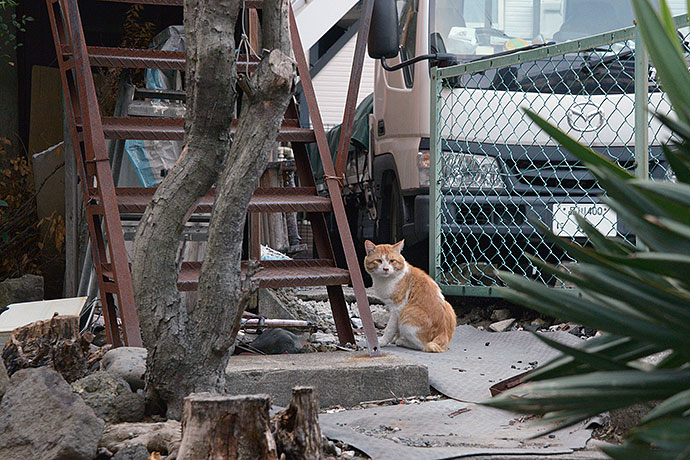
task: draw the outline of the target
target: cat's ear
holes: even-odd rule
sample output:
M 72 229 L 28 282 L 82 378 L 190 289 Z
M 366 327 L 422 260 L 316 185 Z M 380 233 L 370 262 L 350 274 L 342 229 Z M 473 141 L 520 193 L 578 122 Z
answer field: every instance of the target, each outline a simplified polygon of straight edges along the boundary
M 376 245 L 372 242 L 370 240 L 366 240 L 365 243 L 366 254 L 369 255 L 371 255 L 375 250 L 376 249 Z
M 392 246 L 400 255 L 402 251 L 404 246 L 404 239 L 400 241 Z

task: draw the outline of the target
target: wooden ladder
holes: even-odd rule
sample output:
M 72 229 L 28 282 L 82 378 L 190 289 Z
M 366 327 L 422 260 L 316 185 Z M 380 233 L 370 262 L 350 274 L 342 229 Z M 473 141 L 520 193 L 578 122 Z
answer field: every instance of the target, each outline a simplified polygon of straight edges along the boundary
M 104 314 L 108 341 L 115 346 L 123 345 L 118 326 L 118 311 L 125 346 L 142 346 L 129 266 L 119 213 L 142 214 L 153 195 L 155 188 L 115 188 L 105 139 L 184 140 L 184 120 L 180 118 L 101 117 L 91 67 L 146 69 L 185 70 L 185 52 L 86 46 L 77 0 L 47 0 L 49 13 L 63 86 L 90 235 L 94 262 Z M 305 286 L 326 286 L 340 345 L 356 343 L 341 285 L 352 284 L 370 355 L 377 356 L 381 354 L 341 195 L 341 188 L 328 145 L 306 60 L 293 13 L 290 8 L 290 30 L 293 50 L 314 129 L 301 127 L 294 102 L 288 107 L 277 141 L 292 143 L 300 186 L 287 188 L 258 188 L 251 199 L 248 213 L 305 212 L 311 223 L 318 259 L 261 261 L 262 270 L 254 277 L 260 287 L 273 288 Z M 368 4 L 364 27 L 360 26 L 359 48 L 353 67 L 344 126 L 351 126 L 371 11 Z M 317 142 L 325 173 L 329 196 L 320 196 L 317 191 L 305 145 Z M 348 269 L 337 267 L 325 220 L 326 213 L 334 213 Z M 181 291 L 197 290 L 201 262 L 182 262 L 177 284 Z M 183 0 L 100 0 L 113 2 L 178 7 L 183 6 Z M 258 65 L 258 59 L 240 55 L 237 61 L 238 73 L 252 72 Z M 209 213 L 215 199 L 212 191 L 198 202 L 195 212 Z M 245 0 L 245 8 L 261 9 L 262 0 Z

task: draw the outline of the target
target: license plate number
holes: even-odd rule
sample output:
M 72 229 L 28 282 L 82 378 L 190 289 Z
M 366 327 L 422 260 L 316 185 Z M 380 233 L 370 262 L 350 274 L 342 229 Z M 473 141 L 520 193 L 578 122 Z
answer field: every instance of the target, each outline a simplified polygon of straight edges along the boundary
M 561 236 L 577 237 L 586 236 L 577 223 L 574 214 L 576 212 L 580 214 L 600 232 L 607 237 L 614 237 L 617 233 L 617 214 L 607 206 L 603 204 L 592 204 L 594 203 L 582 204 L 569 203 L 565 204 L 561 203 L 552 205 L 553 218 L 552 223 L 552 230 L 556 235 Z

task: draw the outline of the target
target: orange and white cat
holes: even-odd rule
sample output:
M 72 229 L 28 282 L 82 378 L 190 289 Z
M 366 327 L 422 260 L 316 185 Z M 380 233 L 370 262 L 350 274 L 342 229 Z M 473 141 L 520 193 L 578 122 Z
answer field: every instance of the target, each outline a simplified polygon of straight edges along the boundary
M 400 346 L 430 352 L 443 352 L 447 350 L 456 326 L 456 314 L 442 294 L 437 284 L 423 271 L 407 263 L 401 253 L 404 244 L 404 240 L 392 245 L 385 244 L 377 245 L 367 240 L 365 244 L 366 256 L 364 265 L 367 272 L 371 275 L 375 292 L 385 303 L 390 312 L 389 320 L 380 343 L 381 347 L 394 343 Z

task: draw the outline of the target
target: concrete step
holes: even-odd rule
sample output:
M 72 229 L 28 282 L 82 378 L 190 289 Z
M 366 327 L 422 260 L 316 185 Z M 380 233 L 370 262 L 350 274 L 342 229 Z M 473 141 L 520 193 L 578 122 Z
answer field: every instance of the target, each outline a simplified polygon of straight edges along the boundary
M 371 358 L 364 352 L 333 352 L 284 355 L 250 356 L 233 356 L 228 363 L 226 393 L 233 395 L 265 393 L 271 395 L 273 405 L 285 406 L 289 403 L 293 386 L 312 386 L 317 390 L 321 407 L 335 406 L 352 407 L 364 401 L 379 400 L 395 397 L 406 397 L 427 395 L 430 393 L 427 367 L 392 355 Z

